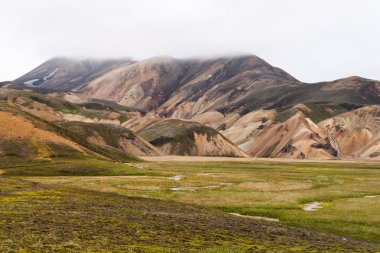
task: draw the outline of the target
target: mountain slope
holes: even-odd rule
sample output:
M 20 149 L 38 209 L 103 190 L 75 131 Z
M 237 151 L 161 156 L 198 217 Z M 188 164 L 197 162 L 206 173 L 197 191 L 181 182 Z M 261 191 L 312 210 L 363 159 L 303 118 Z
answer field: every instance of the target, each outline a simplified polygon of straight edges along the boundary
M 278 87 L 284 85 L 299 85 L 299 82 L 284 71 L 272 66 L 257 56 L 251 55 L 227 58 L 220 58 L 209 60 L 194 60 L 187 63 L 188 69 L 185 76 L 181 81 L 181 87 L 173 94 L 169 100 L 158 109 L 159 114 L 181 118 L 189 118 L 207 111 L 216 110 L 225 106 L 236 103 L 250 95 L 267 89 L 271 87 Z
M 0 158 L 6 158 L 10 156 L 21 157 L 29 159 L 51 158 L 62 157 L 69 157 L 76 158 L 84 156 L 91 157 L 104 158 L 118 161 L 127 162 L 139 160 L 132 154 L 118 149 L 111 146 L 90 142 L 81 136 L 69 129 L 62 128 L 54 122 L 50 122 L 23 110 L 13 103 L 11 98 L 5 95 L 11 96 L 15 94 L 11 92 L 10 94 L 2 94 L 2 100 L 0 100 L 1 125 L 0 142 Z
M 246 154 L 234 145 L 217 131 L 211 128 L 201 124 L 193 122 L 174 119 L 167 119 L 165 120 L 155 120 L 138 131 L 138 134 L 147 140 L 153 145 L 160 149 L 164 154 L 173 155 L 207 156 L 223 156 L 246 157 Z
M 132 108 L 123 106 L 108 101 L 92 100 L 81 103 L 73 103 L 56 96 L 54 93 L 47 95 L 39 94 L 34 92 L 13 90 L 9 89 L 2 89 L 8 93 L 3 93 L 3 95 L 7 101 L 22 110 L 35 116 L 51 122 L 74 121 L 79 121 L 97 123 L 105 123 L 109 124 L 120 125 L 130 118 L 138 116 L 145 113 Z
M 342 156 L 347 156 L 369 158 L 375 158 L 380 159 L 380 108 L 377 106 L 368 106 L 350 112 L 344 113 L 332 118 L 324 120 L 318 124 L 336 145 L 337 149 Z
M 54 90 L 72 90 L 77 88 L 81 85 L 101 75 L 106 71 L 118 66 L 131 63 L 131 60 L 127 59 L 113 60 L 77 60 L 65 58 L 54 58 L 45 62 L 28 73 L 13 81 L 16 83 L 24 83 L 30 86 L 36 86 Z
M 73 132 L 84 138 L 89 142 L 95 143 L 95 144 L 113 147 L 128 154 L 136 156 L 157 156 L 161 155 L 161 152 L 149 143 L 131 131 L 123 127 L 107 124 L 92 123 L 76 122 L 65 122 L 59 125 Z
M 182 75 L 183 70 L 179 62 L 171 58 L 152 58 L 112 70 L 89 83 L 89 84 L 79 90 L 92 98 L 107 100 L 113 101 L 123 105 L 135 107 L 147 110 L 155 109 L 169 98 L 171 94 L 176 88 L 178 81 Z
M 36 159 L 41 158 L 47 158 L 59 156 L 76 156 L 84 154 L 89 154 L 87 150 L 78 144 L 71 140 L 66 138 L 52 130 L 50 127 L 43 122 L 31 117 L 21 112 L 2 101 L 0 101 L 0 157 L 13 156 Z
M 300 112 L 299 112 L 284 122 L 282 123 L 273 124 L 269 129 L 259 136 L 251 146 L 247 147 L 247 153 L 253 156 L 270 157 L 303 158 L 318 158 L 320 159 L 333 158 L 337 156 L 337 152 L 331 145 L 327 137 L 319 128 L 319 127 L 308 118 Z

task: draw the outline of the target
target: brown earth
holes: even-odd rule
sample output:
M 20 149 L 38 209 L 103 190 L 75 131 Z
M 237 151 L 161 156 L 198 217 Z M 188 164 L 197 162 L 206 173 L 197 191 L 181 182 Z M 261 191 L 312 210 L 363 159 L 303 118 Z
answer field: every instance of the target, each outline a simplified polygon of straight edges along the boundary
M 40 128 L 34 124 L 34 123 L 19 115 L 13 115 L 12 113 L 0 111 L 0 153 L 6 154 L 16 152 L 16 155 L 28 155 L 30 149 L 36 149 L 36 156 L 40 158 L 47 158 L 56 154 L 50 145 L 62 146 L 81 153 L 85 153 L 83 149 L 76 143 L 60 136 L 54 133 Z

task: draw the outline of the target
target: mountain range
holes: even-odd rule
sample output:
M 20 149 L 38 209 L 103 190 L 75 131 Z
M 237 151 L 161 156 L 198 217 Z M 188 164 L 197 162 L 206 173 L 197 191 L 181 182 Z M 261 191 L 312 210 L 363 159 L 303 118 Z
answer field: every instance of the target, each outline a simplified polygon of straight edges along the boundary
M 0 82 L 1 116 L 4 130 L 0 134 L 0 155 L 15 154 L 30 156 L 45 156 L 60 155 L 62 147 L 72 153 L 76 152 L 122 160 L 134 159 L 139 156 L 156 155 L 184 155 L 291 158 L 306 159 L 380 159 L 380 82 L 355 76 L 328 82 L 305 83 L 254 55 L 200 59 L 177 59 L 169 57 L 156 57 L 139 61 L 128 58 L 113 60 L 78 60 L 63 58 L 52 58 L 14 81 Z M 38 129 L 53 134 L 48 138 L 35 139 L 29 129 Z M 29 125 L 27 134 L 21 130 L 8 134 L 12 124 Z M 17 147 L 26 149 L 22 153 Z

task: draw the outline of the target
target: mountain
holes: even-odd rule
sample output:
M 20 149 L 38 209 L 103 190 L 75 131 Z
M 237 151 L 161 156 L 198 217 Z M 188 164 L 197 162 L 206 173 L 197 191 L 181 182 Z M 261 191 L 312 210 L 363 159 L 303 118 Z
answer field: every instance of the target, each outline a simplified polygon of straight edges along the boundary
M 218 111 L 224 113 L 226 107 L 229 107 L 257 93 L 276 87 L 277 89 L 282 86 L 297 86 L 301 84 L 294 78 L 282 70 L 274 67 L 258 57 L 252 55 L 238 57 L 190 61 L 187 64 L 187 71 L 186 75 L 181 81 L 181 86 L 158 110 L 159 114 L 181 118 L 190 118 L 208 111 Z M 242 112 L 245 108 L 238 108 Z
M 41 101 L 16 103 L 34 115 L 49 118 L 54 121 L 76 121 L 100 124 L 110 124 L 120 126 L 136 132 L 166 154 L 201 155 L 223 155 L 246 156 L 301 158 L 324 158 L 329 159 L 352 158 L 376 158 L 379 151 L 376 132 L 379 124 L 376 117 L 362 125 L 351 123 L 346 125 L 341 122 L 350 121 L 355 122 L 354 117 L 364 120 L 358 116 L 366 108 L 375 108 L 380 102 L 380 82 L 355 76 L 329 82 L 305 83 L 254 55 L 241 55 L 241 56 L 204 59 L 177 59 L 169 57 L 156 57 L 140 61 L 124 60 L 115 61 L 111 60 L 94 63 L 64 59 L 53 59 L 48 61 L 15 81 L 3 83 L 2 87 L 27 89 L 46 94 L 50 98 L 65 106 L 50 105 L 41 107 Z M 207 130 L 206 139 L 208 151 L 202 151 L 196 142 L 199 134 L 193 131 L 195 126 Z M 370 134 L 366 132 L 365 124 L 372 124 Z M 339 132 L 331 126 L 345 128 L 344 133 Z M 184 146 L 177 141 L 186 135 Z M 220 147 L 230 147 L 228 153 Z M 219 135 L 213 135 L 211 129 L 217 131 Z M 35 79 L 41 80 L 34 82 L 28 82 Z
M 181 103 L 183 107 L 193 106 L 194 102 L 199 100 L 206 101 L 208 110 L 222 106 L 224 102 L 232 103 L 240 100 L 247 95 L 247 91 L 253 90 L 257 92 L 280 85 L 300 85 L 301 83 L 282 70 L 272 66 L 257 56 L 248 55 L 246 56 L 230 57 L 210 59 L 196 59 L 180 60 L 168 57 L 156 57 L 136 62 L 114 61 L 78 61 L 61 58 L 51 59 L 25 75 L 15 80 L 16 83 L 32 83 L 36 86 L 64 91 L 77 91 L 86 95 L 91 98 L 113 101 L 120 104 L 147 110 L 157 109 L 164 114 L 175 113 L 176 104 Z M 217 103 L 211 102 L 218 99 Z M 30 82 L 37 79 L 40 81 Z
M 64 91 L 74 91 L 84 98 L 98 99 L 112 101 L 119 104 L 155 112 L 165 117 L 190 118 L 208 111 L 217 111 L 224 114 L 235 113 L 244 114 L 259 109 L 268 109 L 289 108 L 300 103 L 328 103 L 375 104 L 380 103 L 380 82 L 358 77 L 351 77 L 329 82 L 311 83 L 307 84 L 299 81 L 284 71 L 271 65 L 255 55 L 244 55 L 242 56 L 207 59 L 188 59 L 180 60 L 168 57 L 156 57 L 140 61 L 123 60 L 91 61 L 79 61 L 62 58 L 55 58 L 44 63 L 27 74 L 13 81 L 19 83 L 37 79 L 46 81 L 40 84 L 36 81 L 35 86 Z
M 17 84 L 23 83 L 29 86 L 35 86 L 53 90 L 72 90 L 83 84 L 88 82 L 108 71 L 118 66 L 131 63 L 132 61 L 128 59 L 110 60 L 94 60 L 96 59 L 80 60 L 70 59 L 60 57 L 62 58 L 54 58 L 45 62 L 36 68 L 13 81 Z
M 158 114 L 166 116 L 174 116 L 180 118 L 187 118 L 205 111 L 223 107 L 226 103 L 231 104 L 238 101 L 247 96 L 247 91 L 253 90 L 258 91 L 279 85 L 295 85 L 300 83 L 282 70 L 275 68 L 256 56 L 243 56 L 230 58 L 219 58 L 208 60 L 179 60 L 171 58 L 153 58 L 135 63 L 112 71 L 90 82 L 79 90 L 91 97 L 114 101 L 121 104 L 149 110 L 156 110 Z

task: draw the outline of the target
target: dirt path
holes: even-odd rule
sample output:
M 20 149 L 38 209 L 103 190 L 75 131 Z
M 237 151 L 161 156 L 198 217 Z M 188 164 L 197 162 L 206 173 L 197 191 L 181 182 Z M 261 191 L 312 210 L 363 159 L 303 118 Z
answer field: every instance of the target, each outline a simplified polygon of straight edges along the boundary
M 173 161 L 178 162 L 216 162 L 220 161 L 227 162 L 255 162 L 259 161 L 274 162 L 291 162 L 308 163 L 312 162 L 313 163 L 361 163 L 380 164 L 380 161 L 376 160 L 322 160 L 318 159 L 314 160 L 308 159 L 294 159 L 272 158 L 259 158 L 255 157 L 247 158 L 225 157 L 215 157 L 193 156 L 155 156 L 151 157 L 139 157 L 145 161 L 154 162 L 169 162 Z

